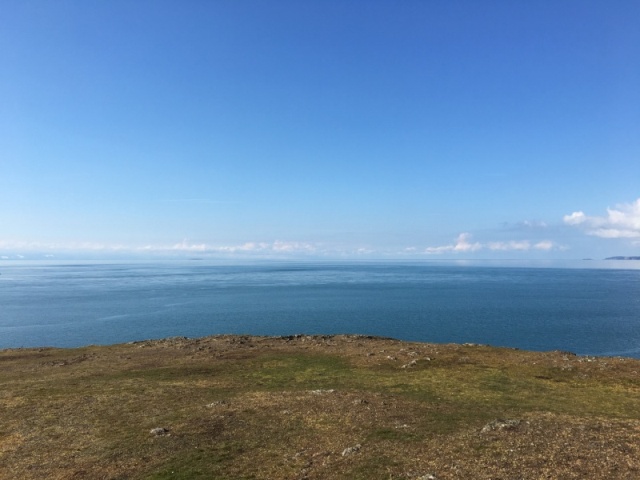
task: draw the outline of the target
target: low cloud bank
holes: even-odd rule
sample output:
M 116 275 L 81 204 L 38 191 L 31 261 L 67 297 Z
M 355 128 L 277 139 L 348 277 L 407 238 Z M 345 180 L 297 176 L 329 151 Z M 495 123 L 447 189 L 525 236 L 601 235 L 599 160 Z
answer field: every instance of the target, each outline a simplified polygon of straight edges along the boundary
M 182 242 L 174 245 L 168 248 L 166 247 L 148 246 L 143 248 L 146 250 L 182 252 L 196 252 L 209 253 L 246 254 L 264 254 L 297 253 L 314 254 L 319 252 L 319 246 L 315 244 L 304 242 L 288 242 L 284 241 L 264 242 L 247 242 L 239 245 L 221 246 L 216 246 L 204 244 L 190 244 L 185 240 Z
M 428 254 L 458 253 L 475 252 L 483 250 L 494 251 L 529 251 L 533 250 L 546 251 L 562 248 L 554 242 L 549 240 L 545 240 L 537 242 L 532 242 L 528 240 L 524 240 L 503 242 L 488 242 L 484 243 L 476 242 L 472 242 L 470 233 L 461 233 L 454 243 L 448 245 L 433 247 L 427 247 L 424 252 Z
M 587 235 L 596 236 L 602 238 L 617 239 L 615 238 L 640 239 L 640 197 L 635 202 L 624 204 L 620 204 L 613 208 L 607 208 L 607 216 L 591 216 L 587 215 L 582 211 L 577 211 L 563 217 L 563 221 L 567 225 L 583 229 Z
M 0 241 L 0 251 L 51 252 L 59 251 L 64 252 L 80 251 L 85 252 L 126 253 L 188 253 L 253 255 L 306 254 L 317 254 L 322 253 L 320 245 L 304 242 L 290 242 L 277 240 L 273 242 L 250 242 L 234 245 L 214 245 L 203 243 L 190 243 L 187 239 L 172 245 L 151 244 L 140 246 L 91 242 L 48 243 L 42 242 L 18 242 Z

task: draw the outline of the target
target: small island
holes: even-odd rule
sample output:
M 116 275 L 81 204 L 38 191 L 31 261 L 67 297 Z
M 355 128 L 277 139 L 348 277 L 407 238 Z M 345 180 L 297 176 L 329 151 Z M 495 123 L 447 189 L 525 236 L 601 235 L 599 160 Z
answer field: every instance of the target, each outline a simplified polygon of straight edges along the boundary
M 640 256 L 612 256 L 614 257 L 609 257 L 604 260 L 640 260 Z

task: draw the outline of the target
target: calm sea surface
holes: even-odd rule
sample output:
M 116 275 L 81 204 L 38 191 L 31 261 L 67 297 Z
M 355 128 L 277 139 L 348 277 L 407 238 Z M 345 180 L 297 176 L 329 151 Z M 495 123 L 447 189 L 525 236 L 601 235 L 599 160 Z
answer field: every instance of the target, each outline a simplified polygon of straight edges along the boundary
M 429 342 L 470 342 L 537 350 L 565 350 L 588 355 L 621 355 L 640 358 L 640 262 L 583 262 L 574 264 L 533 266 L 495 265 L 480 262 L 405 264 L 384 263 L 374 264 L 270 264 L 233 266 L 208 265 L 202 262 L 113 264 L 38 264 L 15 261 L 0 263 L 0 348 L 43 346 L 74 346 L 116 343 L 171 336 L 201 336 L 226 333 L 268 335 L 358 333 Z

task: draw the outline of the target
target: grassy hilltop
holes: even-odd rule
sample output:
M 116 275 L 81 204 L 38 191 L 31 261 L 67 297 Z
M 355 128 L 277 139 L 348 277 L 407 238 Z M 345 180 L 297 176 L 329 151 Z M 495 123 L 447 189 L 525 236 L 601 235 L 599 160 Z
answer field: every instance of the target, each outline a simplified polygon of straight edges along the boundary
M 217 336 L 198 339 L 177 338 L 101 347 L 93 346 L 76 349 L 19 349 L 0 351 L 0 478 L 5 479 L 250 479 L 532 479 L 545 478 L 640 479 L 640 361 L 630 359 L 581 357 L 561 352 L 539 353 L 472 345 L 436 345 L 357 336 L 311 336 L 277 337 Z

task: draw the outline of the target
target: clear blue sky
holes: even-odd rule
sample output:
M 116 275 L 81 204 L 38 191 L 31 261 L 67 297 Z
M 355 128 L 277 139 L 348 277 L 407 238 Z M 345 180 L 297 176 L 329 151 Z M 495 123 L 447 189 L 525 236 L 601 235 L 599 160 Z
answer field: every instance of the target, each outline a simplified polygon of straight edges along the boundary
M 347 1 L 237 1 L 96 1 L 4 0 L 0 15 L 0 257 L 43 254 L 199 254 L 216 256 L 382 258 L 574 258 L 640 254 L 640 1 L 627 1 Z

